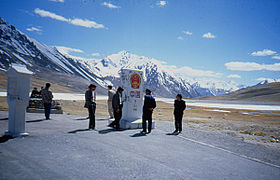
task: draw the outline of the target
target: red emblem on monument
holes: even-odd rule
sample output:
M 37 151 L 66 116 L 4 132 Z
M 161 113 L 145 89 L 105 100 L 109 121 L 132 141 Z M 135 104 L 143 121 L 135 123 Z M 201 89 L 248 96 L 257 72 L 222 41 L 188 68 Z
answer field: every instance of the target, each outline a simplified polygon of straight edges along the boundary
M 139 88 L 141 83 L 141 79 L 139 75 L 140 74 L 134 73 L 130 76 L 130 80 L 131 86 L 132 88 L 137 89 Z

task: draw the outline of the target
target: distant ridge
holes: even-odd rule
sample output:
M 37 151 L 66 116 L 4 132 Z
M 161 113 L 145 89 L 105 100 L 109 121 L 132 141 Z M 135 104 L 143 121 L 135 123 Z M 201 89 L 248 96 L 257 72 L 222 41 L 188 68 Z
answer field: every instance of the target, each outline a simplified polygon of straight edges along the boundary
M 209 100 L 235 100 L 239 101 L 266 102 L 279 102 L 280 104 L 280 82 L 274 82 L 270 83 L 264 82 L 266 83 L 260 83 L 254 86 L 247 88 L 238 90 L 227 94 L 214 97 L 202 97 L 196 99 Z

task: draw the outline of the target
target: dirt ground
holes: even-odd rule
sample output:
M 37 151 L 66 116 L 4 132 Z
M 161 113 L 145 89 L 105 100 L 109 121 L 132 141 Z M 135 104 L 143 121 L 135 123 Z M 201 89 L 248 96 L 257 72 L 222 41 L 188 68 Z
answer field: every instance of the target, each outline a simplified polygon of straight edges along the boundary
M 268 112 L 228 109 L 207 108 L 192 106 L 188 106 L 185 111 L 183 120 L 185 126 L 202 130 L 211 131 L 217 131 L 226 132 L 232 135 L 233 137 L 238 138 L 251 143 L 263 145 L 275 149 L 280 150 L 280 112 Z M 65 113 L 73 115 L 81 115 L 88 116 L 87 110 L 84 106 L 84 101 L 74 101 L 62 100 L 60 102 Z M 157 107 L 154 112 L 152 119 L 173 121 L 173 104 L 162 102 L 157 102 Z M 96 116 L 103 117 L 108 117 L 107 105 L 107 101 L 103 100 L 99 100 L 97 103 Z M 7 111 L 8 109 L 7 103 L 5 97 L 0 97 L 0 111 Z

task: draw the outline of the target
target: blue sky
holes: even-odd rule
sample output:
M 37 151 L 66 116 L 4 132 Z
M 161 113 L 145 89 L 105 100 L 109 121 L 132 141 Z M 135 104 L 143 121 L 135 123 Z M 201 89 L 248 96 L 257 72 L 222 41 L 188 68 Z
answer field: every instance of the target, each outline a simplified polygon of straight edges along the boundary
M 72 55 L 88 58 L 102 58 L 125 49 L 132 53 L 158 59 L 181 68 L 181 71 L 187 71 L 192 77 L 207 77 L 226 80 L 233 80 L 238 83 L 252 85 L 265 78 L 280 79 L 280 0 L 172 0 L 161 1 L 153 0 L 113 0 L 109 1 L 99 0 L 1 0 L 0 16 L 21 31 L 39 41 L 48 45 L 69 47 L 77 50 L 68 49 Z

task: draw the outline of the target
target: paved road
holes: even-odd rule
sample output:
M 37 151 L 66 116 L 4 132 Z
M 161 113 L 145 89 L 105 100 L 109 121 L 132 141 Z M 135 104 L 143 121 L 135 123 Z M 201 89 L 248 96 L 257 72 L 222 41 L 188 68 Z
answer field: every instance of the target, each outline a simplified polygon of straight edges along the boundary
M 173 127 L 170 122 L 156 122 L 157 128 L 151 134 L 144 136 L 139 136 L 139 130 L 131 130 L 116 132 L 106 127 L 107 121 L 101 119 L 97 121 L 97 131 L 86 131 L 88 121 L 78 116 L 56 115 L 52 116 L 53 120 L 47 121 L 42 120 L 42 114 L 27 114 L 27 130 L 31 135 L 24 138 L 16 138 L 0 144 L 0 179 L 118 179 L 198 179 L 247 179 L 254 179 L 258 180 L 262 179 L 279 179 L 280 175 L 280 168 L 266 163 L 259 162 L 246 158 L 250 150 L 256 151 L 251 157 L 260 157 L 266 152 L 258 152 L 258 146 L 245 144 L 240 141 L 236 141 L 232 137 L 219 134 L 210 134 L 206 132 L 200 132 L 196 130 L 185 128 L 183 134 L 179 136 L 166 135 L 166 132 L 171 131 Z M 269 155 L 265 158 L 275 160 L 274 164 L 279 163 L 279 154 L 274 155 Z M 7 123 L 5 120 L 0 120 L 0 130 L 4 129 Z M 202 136 L 207 137 L 211 140 L 211 143 L 203 142 L 203 139 L 198 138 Z M 6 116 L 7 112 L 0 112 L 0 119 Z M 265 149 L 268 155 L 275 153 Z

